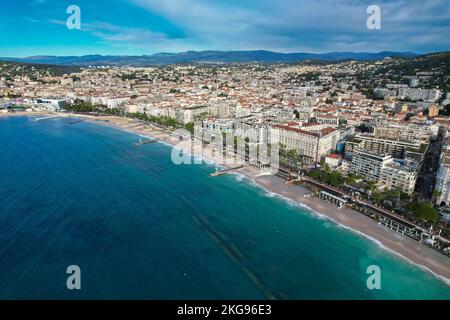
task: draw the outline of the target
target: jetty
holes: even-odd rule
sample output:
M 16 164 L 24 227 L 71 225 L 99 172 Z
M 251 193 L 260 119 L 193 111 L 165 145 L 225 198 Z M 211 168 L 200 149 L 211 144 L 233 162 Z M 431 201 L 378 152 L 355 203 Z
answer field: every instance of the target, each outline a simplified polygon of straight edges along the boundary
M 244 165 L 240 165 L 235 167 L 223 169 L 210 174 L 211 177 L 214 177 L 222 175 L 226 173 L 240 169 L 246 166 Z
M 49 119 L 58 118 L 61 116 L 59 115 L 52 115 L 50 116 L 42 117 L 34 119 L 34 121 L 40 121 Z
M 144 140 L 140 139 L 140 141 L 133 144 L 133 146 L 139 146 L 147 144 L 149 144 L 157 142 L 157 140 L 156 139 L 148 140 Z

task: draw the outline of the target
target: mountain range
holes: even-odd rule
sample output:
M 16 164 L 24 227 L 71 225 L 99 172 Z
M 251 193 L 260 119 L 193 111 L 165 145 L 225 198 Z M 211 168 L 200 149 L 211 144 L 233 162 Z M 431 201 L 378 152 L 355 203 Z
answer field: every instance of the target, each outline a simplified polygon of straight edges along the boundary
M 177 53 L 157 53 L 152 55 L 132 56 L 89 55 L 81 56 L 32 56 L 24 58 L 20 58 L 0 57 L 0 61 L 9 61 L 31 63 L 71 66 L 151 66 L 172 64 L 193 63 L 242 63 L 249 62 L 272 63 L 288 63 L 299 62 L 307 60 L 318 60 L 332 62 L 346 60 L 368 61 L 369 60 L 379 60 L 389 57 L 414 57 L 419 55 L 411 52 L 399 52 L 385 51 L 376 53 L 362 52 L 341 52 L 319 53 L 283 53 L 260 50 L 253 51 L 189 51 Z

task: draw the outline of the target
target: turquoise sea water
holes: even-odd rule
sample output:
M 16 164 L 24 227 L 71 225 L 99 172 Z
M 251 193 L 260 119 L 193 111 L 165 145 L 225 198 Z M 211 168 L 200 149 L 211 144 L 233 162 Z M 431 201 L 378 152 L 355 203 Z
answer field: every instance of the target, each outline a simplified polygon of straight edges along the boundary
M 450 299 L 450 286 L 429 274 L 382 249 L 372 242 L 302 209 L 270 196 L 263 190 L 232 175 L 212 178 L 208 175 L 215 167 L 206 165 L 176 166 L 170 160 L 171 147 L 161 144 L 152 144 L 136 147 L 131 145 L 138 140 L 136 135 L 111 128 L 87 123 L 69 124 L 69 119 L 54 119 L 37 122 L 25 117 L 14 117 L 0 120 L 0 298 L 113 299 L 256 299 L 269 297 L 295 299 L 374 299 L 425 298 Z M 81 269 L 81 290 L 69 291 L 66 287 L 66 267 L 77 264 Z M 381 269 L 381 290 L 368 290 L 366 286 L 366 267 L 377 264 Z

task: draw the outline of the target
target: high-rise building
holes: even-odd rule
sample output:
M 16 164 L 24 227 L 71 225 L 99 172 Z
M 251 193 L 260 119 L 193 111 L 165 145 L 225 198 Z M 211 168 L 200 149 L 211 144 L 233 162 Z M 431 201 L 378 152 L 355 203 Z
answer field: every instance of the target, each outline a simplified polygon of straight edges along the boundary
M 398 98 L 403 99 L 407 98 L 413 100 L 419 100 L 430 101 L 434 102 L 434 101 L 438 100 L 441 94 L 440 90 L 431 89 L 413 88 L 400 88 L 398 92 Z
M 391 155 L 378 154 L 364 150 L 354 150 L 350 167 L 350 172 L 358 175 L 363 177 L 364 179 L 372 181 L 379 181 L 381 177 L 382 171 L 385 166 L 394 161 Z

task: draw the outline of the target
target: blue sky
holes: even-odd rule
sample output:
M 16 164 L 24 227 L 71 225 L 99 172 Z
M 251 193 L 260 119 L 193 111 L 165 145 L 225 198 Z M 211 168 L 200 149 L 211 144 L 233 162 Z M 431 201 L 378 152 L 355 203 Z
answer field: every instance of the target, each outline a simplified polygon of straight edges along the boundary
M 0 2 L 0 56 L 21 57 L 36 55 L 79 55 L 92 54 L 135 55 L 193 50 L 249 50 L 262 49 L 282 52 L 381 51 L 385 50 L 427 52 L 450 50 L 450 0 L 387 0 L 383 1 L 335 0 L 121 0 L 12 0 Z M 381 30 L 370 30 L 366 28 L 367 8 L 371 4 L 379 5 L 381 12 Z M 67 18 L 66 9 L 69 5 L 78 5 L 81 10 L 81 30 L 69 30 L 65 24 Z

